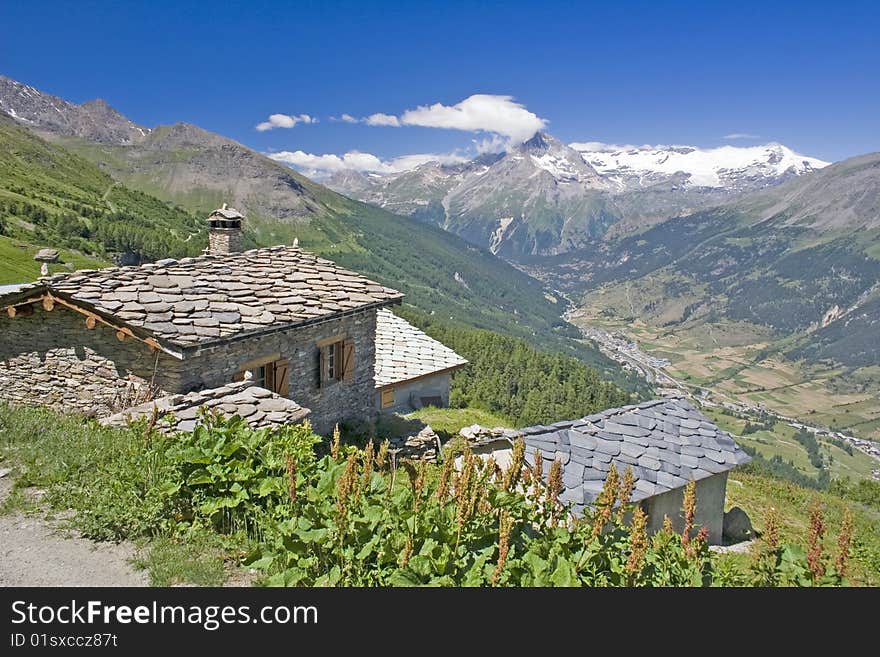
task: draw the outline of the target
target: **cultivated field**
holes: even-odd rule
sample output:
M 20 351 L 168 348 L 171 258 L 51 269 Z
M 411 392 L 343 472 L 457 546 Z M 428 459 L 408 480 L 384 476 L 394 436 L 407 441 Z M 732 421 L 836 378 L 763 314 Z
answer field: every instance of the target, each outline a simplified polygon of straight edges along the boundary
M 680 324 L 673 327 L 649 324 L 639 319 L 617 315 L 615 304 L 607 305 L 611 299 L 591 294 L 586 305 L 570 317 L 575 324 L 599 326 L 609 331 L 618 331 L 637 341 L 643 350 L 654 356 L 667 358 L 670 362 L 665 372 L 690 387 L 709 389 L 714 401 L 759 404 L 778 414 L 800 418 L 810 424 L 825 425 L 867 439 L 880 440 L 880 368 L 863 368 L 853 371 L 844 368 L 818 365 L 812 366 L 787 360 L 774 351 L 774 340 L 765 330 L 746 323 L 731 322 Z

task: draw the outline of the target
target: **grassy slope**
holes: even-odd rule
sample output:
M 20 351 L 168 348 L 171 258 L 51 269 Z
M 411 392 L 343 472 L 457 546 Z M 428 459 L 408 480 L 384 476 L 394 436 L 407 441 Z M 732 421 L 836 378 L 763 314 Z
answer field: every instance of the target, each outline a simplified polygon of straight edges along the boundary
M 123 243 L 142 248 L 145 242 L 156 251 L 167 249 L 175 255 L 195 255 L 203 248 L 206 238 L 202 223 L 181 209 L 121 185 L 89 161 L 33 134 L 5 115 L 0 115 L 0 232 L 22 241 L 58 248 L 69 247 L 106 261 L 110 253 L 121 250 Z M 10 263 L 0 261 L 0 275 L 9 280 L 17 274 Z M 130 217 L 135 223 L 127 226 L 125 217 Z
M 40 263 L 33 260 L 33 255 L 41 248 L 48 245 L 35 245 L 15 239 L 0 236 L 0 285 L 33 281 L 39 276 L 40 268 Z M 98 268 L 109 265 L 107 261 L 87 256 L 78 252 L 65 249 L 61 249 L 59 263 L 49 264 L 50 273 L 66 272 L 72 269 Z
M 850 576 L 852 583 L 859 585 L 880 586 L 880 511 L 856 503 L 845 501 L 834 494 L 814 491 L 769 477 L 760 476 L 741 471 L 733 471 L 729 476 L 725 509 L 738 506 L 746 511 L 758 531 L 764 530 L 764 516 L 771 506 L 779 512 L 781 541 L 806 545 L 809 531 L 809 507 L 817 499 L 822 506 L 827 526 L 824 544 L 826 554 L 836 554 L 835 542 L 840 529 L 845 508 L 849 507 L 853 511 L 855 534 Z M 748 555 L 729 555 L 735 561 L 748 559 Z

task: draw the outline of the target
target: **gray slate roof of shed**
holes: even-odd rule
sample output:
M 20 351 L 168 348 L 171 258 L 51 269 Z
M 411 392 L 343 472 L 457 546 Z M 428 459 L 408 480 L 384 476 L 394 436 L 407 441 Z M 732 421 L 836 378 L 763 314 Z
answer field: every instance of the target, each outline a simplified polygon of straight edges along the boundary
M 684 398 L 672 397 L 604 411 L 578 420 L 558 422 L 548 426 L 539 425 L 521 430 L 526 446 L 526 460 L 533 465 L 536 450 L 540 450 L 545 461 L 544 471 L 545 479 L 549 471 L 547 462 L 558 458 L 562 461 L 564 490 L 559 498 L 564 502 L 571 502 L 578 514 L 599 495 L 612 462 L 622 476 L 628 467 L 633 471 L 635 483 L 632 499 L 636 502 L 686 485 L 689 480 L 698 480 L 723 472 L 750 461 L 750 457 L 738 447 L 731 436 L 712 423 Z
M 182 395 L 174 394 L 131 407 L 99 421 L 102 425 L 123 426 L 132 420 L 151 417 L 156 408 L 160 420 L 156 426 L 159 431 L 169 434 L 181 431 L 192 431 L 199 423 L 199 413 L 203 406 L 227 416 L 240 415 L 252 429 L 299 423 L 310 414 L 310 410 L 289 399 L 252 384 L 249 380 L 227 384 L 218 388 L 206 389 Z M 163 418 L 168 414 L 174 415 L 170 422 Z
M 196 347 L 233 338 L 318 321 L 351 312 L 401 302 L 402 294 L 297 247 L 276 246 L 237 253 L 162 260 L 138 266 L 85 270 L 44 278 L 0 299 L 0 305 L 14 302 L 14 298 L 45 288 L 87 309 L 120 320 L 132 328 L 179 347 Z
M 387 309 L 382 308 L 377 313 L 375 377 L 375 387 L 379 388 L 396 383 L 463 366 L 468 362 L 451 349 L 421 331 Z

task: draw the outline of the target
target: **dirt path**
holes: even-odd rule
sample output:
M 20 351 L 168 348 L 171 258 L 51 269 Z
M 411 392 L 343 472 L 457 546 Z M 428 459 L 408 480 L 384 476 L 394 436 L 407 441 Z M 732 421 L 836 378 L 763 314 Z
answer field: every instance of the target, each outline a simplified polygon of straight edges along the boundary
M 126 544 L 97 543 L 58 529 L 39 515 L 11 514 L 0 515 L 0 586 L 87 586 L 132 587 L 149 585 L 146 571 L 135 571 L 129 562 L 135 552 L 133 546 Z M 0 503 L 6 498 L 12 486 L 11 478 L 0 478 Z

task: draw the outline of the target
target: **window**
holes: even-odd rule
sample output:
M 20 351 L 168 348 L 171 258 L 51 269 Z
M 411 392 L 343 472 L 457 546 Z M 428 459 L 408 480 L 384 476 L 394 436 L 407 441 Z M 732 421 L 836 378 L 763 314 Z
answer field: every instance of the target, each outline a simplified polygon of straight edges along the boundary
M 250 373 L 250 380 L 254 385 L 265 388 L 282 396 L 287 396 L 289 392 L 288 377 L 289 364 L 287 359 L 281 358 L 279 353 L 251 360 L 241 364 L 240 369 L 233 379 L 237 381 L 245 380 L 245 373 Z
M 335 336 L 317 342 L 319 355 L 318 362 L 318 382 L 320 388 L 341 381 L 351 381 L 354 376 L 354 342 L 343 336 Z
M 381 408 L 386 409 L 391 407 L 394 405 L 395 399 L 394 390 L 389 388 L 381 391 Z

